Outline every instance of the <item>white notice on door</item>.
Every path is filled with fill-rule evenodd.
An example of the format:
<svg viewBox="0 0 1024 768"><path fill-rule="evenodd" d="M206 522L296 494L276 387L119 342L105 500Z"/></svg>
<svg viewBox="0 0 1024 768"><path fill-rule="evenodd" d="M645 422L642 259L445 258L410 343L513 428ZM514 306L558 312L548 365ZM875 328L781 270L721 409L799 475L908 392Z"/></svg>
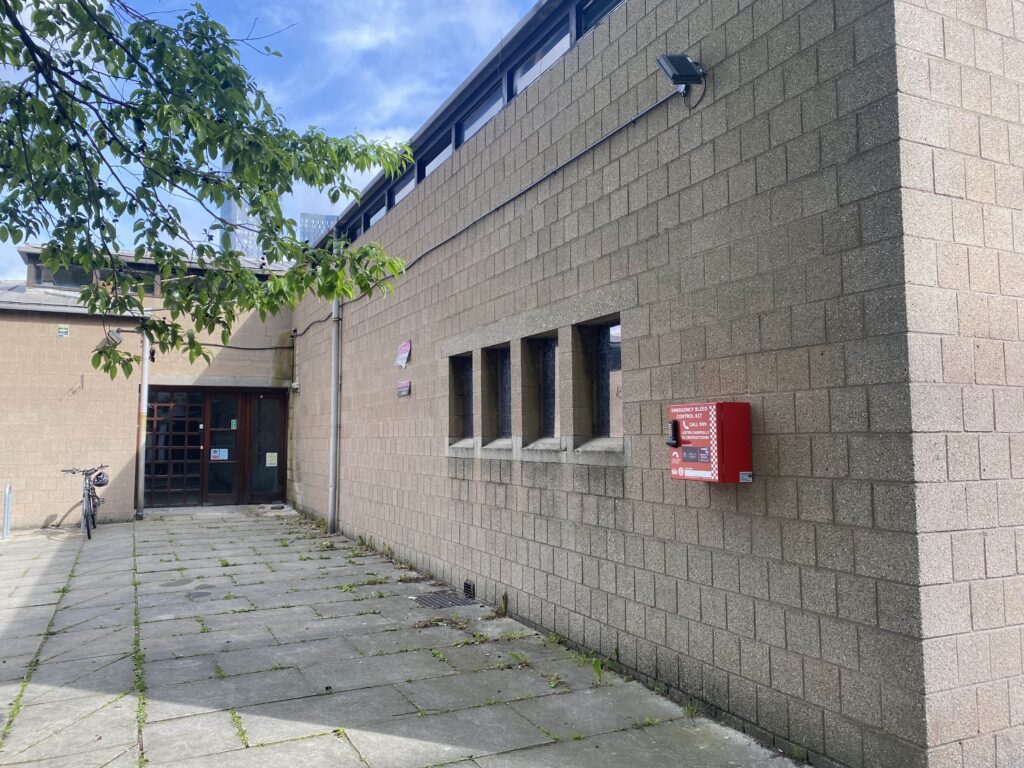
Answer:
<svg viewBox="0 0 1024 768"><path fill-rule="evenodd" d="M270 468L278 466L278 454L275 452L267 452L266 455L266 467Z"/></svg>

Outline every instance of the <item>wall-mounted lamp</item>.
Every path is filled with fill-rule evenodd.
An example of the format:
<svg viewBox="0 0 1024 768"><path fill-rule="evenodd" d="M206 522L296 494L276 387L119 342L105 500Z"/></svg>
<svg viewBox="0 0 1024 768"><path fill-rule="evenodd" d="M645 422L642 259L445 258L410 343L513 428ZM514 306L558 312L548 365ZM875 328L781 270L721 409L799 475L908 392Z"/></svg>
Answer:
<svg viewBox="0 0 1024 768"><path fill-rule="evenodd" d="M686 100L691 94L694 86L700 86L700 93L696 102L691 105L687 99L687 104L691 109L696 107L702 99L706 90L706 73L701 65L686 54L663 54L656 59L659 66L679 92Z"/></svg>

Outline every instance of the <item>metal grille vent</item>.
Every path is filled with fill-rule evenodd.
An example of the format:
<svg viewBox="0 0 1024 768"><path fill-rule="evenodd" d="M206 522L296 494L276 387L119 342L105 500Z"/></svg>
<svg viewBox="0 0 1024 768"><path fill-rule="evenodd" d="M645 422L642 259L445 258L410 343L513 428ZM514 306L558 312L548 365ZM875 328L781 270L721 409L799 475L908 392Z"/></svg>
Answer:
<svg viewBox="0 0 1024 768"><path fill-rule="evenodd" d="M474 605L474 601L467 599L460 595L454 592L431 592L416 597L415 600L420 606L428 608L439 609Z"/></svg>

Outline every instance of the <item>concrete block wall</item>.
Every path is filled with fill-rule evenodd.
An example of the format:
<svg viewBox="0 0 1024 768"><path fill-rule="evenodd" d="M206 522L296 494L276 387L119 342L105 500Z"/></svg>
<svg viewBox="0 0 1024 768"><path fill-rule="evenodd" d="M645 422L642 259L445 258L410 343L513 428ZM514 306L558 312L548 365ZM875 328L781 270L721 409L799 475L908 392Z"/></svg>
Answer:
<svg viewBox="0 0 1024 768"><path fill-rule="evenodd" d="M136 442L140 378L138 368L129 380L120 375L114 380L91 366L92 350L117 323L79 314L0 311L0 493L9 481L13 492L13 527L20 528L77 524L80 519L81 477L61 474L62 467L108 464L109 485L99 493L108 501L100 508L100 521L129 520L134 512ZM150 369L152 385L260 387L287 385L291 372L291 350L263 348L290 345L291 313L284 313L263 323L254 315L240 317L231 344L255 349L210 348L213 360L190 363L184 354L158 354ZM142 346L137 335L125 334L124 348L139 354ZM58 325L67 325L67 336L58 336Z"/></svg>
<svg viewBox="0 0 1024 768"><path fill-rule="evenodd" d="M1022 122L1022 87L1024 83L1024 4L1019 2L913 3L895 3L906 262L911 418L916 454L916 505L906 523L920 531L921 600L919 617L926 674L926 708L931 764L959 768L1024 766L1024 682L1021 646L1024 605L1024 319L1024 126Z"/></svg>
<svg viewBox="0 0 1024 768"><path fill-rule="evenodd" d="M297 336L294 340L294 366L292 379L294 383L289 403L288 497L296 508L305 512L323 514L327 507L329 466L328 448L330 430L331 304L310 299L297 307L291 320Z"/></svg>
<svg viewBox="0 0 1024 768"><path fill-rule="evenodd" d="M79 525L83 478L60 473L62 468L109 464L110 484L101 493L108 502L100 507L99 520L129 519L133 511L135 446L138 405L138 378L113 380L91 366L92 349L103 339L105 331L102 320L85 316L0 311L0 493L7 482L13 486L12 527L29 528L52 525ZM67 336L58 336L58 325L67 325Z"/></svg>
<svg viewBox="0 0 1024 768"><path fill-rule="evenodd" d="M511 611L702 702L733 724L825 767L968 766L984 749L998 768L1014 765L1021 712L1018 620L1010 607L1018 565L1015 522L1021 407L1016 365L1015 255L1021 252L1019 80L1020 2L942 2L919 6L888 0L627 0L366 234L410 265L392 297L351 303L344 313L340 520L347 533L368 536L457 585L470 578L490 601L508 592ZM669 402L748 399L754 418L754 482L747 486L711 486L668 479L663 416ZM573 362L573 324L614 314L622 320L623 441L617 450L592 451L575 439L580 378ZM508 342L512 347L514 434L511 447L449 446L449 355L472 353L478 391L483 348ZM558 333L560 453L530 451L523 446L521 338L544 332ZM688 51L711 71L708 97L693 113L675 96L631 124L632 117L670 93L654 61L665 51ZM329 356L314 346L297 348L297 368L326 379ZM299 468L322 448L310 441L291 452ZM409 369L393 366L402 340L414 342ZM396 397L399 379L412 379L412 396ZM628 124L611 138L567 162L613 129ZM316 424L315 407L292 423Z"/></svg>

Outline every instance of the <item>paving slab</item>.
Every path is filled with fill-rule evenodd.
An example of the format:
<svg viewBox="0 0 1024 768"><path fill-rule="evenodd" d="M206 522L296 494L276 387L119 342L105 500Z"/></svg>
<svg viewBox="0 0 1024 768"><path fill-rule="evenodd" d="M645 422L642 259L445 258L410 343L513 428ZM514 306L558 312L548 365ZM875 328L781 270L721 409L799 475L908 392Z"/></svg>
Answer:
<svg viewBox="0 0 1024 768"><path fill-rule="evenodd" d="M140 523L102 526L90 543L73 534L23 537L0 549L0 643L0 719L21 702L0 752L0 766L136 768L142 760L161 768L248 768L288 766L346 768L419 768L440 763L468 768L581 768L679 766L690 768L786 768L790 762L707 720L690 720L677 705L608 671L597 681L590 661L481 604L442 610L422 608L413 597L447 588L336 536L327 538L296 517L260 517L248 509L161 511ZM144 711L136 687L137 677L146 685Z"/></svg>
<svg viewBox="0 0 1024 768"><path fill-rule="evenodd" d="M441 714L408 718L387 724L377 724L373 727L346 729L348 737L371 768L415 768L449 762L463 758L514 750L549 742L550 738L529 722L504 705L494 705Z"/></svg>
<svg viewBox="0 0 1024 768"><path fill-rule="evenodd" d="M615 686L604 686L576 691L560 695L515 702L508 705L515 711L546 731L564 739L626 729L649 723L678 719L684 714L678 705L654 693L635 682Z"/></svg>
<svg viewBox="0 0 1024 768"><path fill-rule="evenodd" d="M332 735L303 739L264 746L259 746L163 764L167 768L281 768L293 766L304 768L366 768L356 751L346 739Z"/></svg>
<svg viewBox="0 0 1024 768"><path fill-rule="evenodd" d="M159 764L235 750L246 747L228 711L221 711L150 723L145 727L145 754L151 764Z"/></svg>
<svg viewBox="0 0 1024 768"><path fill-rule="evenodd" d="M504 669L500 670L490 670L405 683L396 684L396 688L420 710L453 710L493 703L553 695L567 691L563 686L554 685L531 669Z"/></svg>
<svg viewBox="0 0 1024 768"><path fill-rule="evenodd" d="M344 729L395 720L399 716L416 714L416 707L392 686L379 686L357 690L319 695L283 702L260 705L239 710L239 714L251 743L268 743L332 732L340 727Z"/></svg>
<svg viewBox="0 0 1024 768"><path fill-rule="evenodd" d="M498 755L478 757L475 761L480 768L552 768L556 766L585 766L589 768L665 768L669 766L692 768L792 768L792 762L768 751L745 735L703 718L698 718L625 731L619 731L587 739L563 741L539 747Z"/></svg>
<svg viewBox="0 0 1024 768"><path fill-rule="evenodd" d="M317 692L301 673L292 668L225 677L151 688L147 692L147 721L152 722L210 711L224 710L262 703L309 696Z"/></svg>

